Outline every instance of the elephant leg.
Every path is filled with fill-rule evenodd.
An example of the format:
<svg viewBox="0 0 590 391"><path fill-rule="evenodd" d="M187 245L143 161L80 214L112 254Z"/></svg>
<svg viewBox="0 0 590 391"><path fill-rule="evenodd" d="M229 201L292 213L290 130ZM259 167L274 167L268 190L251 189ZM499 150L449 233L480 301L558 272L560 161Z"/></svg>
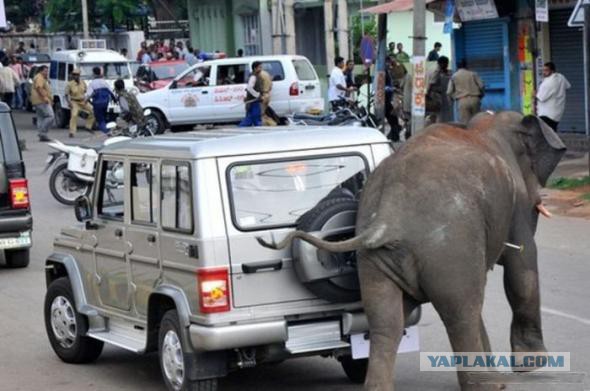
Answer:
<svg viewBox="0 0 590 391"><path fill-rule="evenodd" d="M403 292L396 284L374 265L372 261L359 253L358 268L363 305L368 319L370 334L370 353L368 369L364 387L364 391L394 391L394 370L396 354L404 330Z"/></svg>
<svg viewBox="0 0 590 391"><path fill-rule="evenodd" d="M529 240L520 242L524 244L524 252L506 249L501 262L504 268L504 289L513 312L513 317L511 325L511 345L513 352L546 352L543 340L541 322L539 285L537 263L537 250L532 236Z"/></svg>

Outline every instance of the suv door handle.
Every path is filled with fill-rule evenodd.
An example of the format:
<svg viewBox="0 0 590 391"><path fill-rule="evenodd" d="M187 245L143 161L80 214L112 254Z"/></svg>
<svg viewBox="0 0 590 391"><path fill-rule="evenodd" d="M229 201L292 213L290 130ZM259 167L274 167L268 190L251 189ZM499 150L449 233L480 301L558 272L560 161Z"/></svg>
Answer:
<svg viewBox="0 0 590 391"><path fill-rule="evenodd" d="M270 260L272 261L257 262L245 264L242 264L242 269L243 273L248 274L255 273L260 270L269 269L276 271L282 270L283 262L282 260Z"/></svg>
<svg viewBox="0 0 590 391"><path fill-rule="evenodd" d="M116 230L115 228L114 235L119 238L123 236L123 232L122 229L118 228Z"/></svg>
<svg viewBox="0 0 590 391"><path fill-rule="evenodd" d="M149 234L147 237L147 241L150 243L155 243L156 241L156 236L153 234Z"/></svg>
<svg viewBox="0 0 590 391"><path fill-rule="evenodd" d="M307 90L311 90L315 89L315 85L306 85L305 88Z"/></svg>
<svg viewBox="0 0 590 391"><path fill-rule="evenodd" d="M208 91L206 90L202 90L201 93L204 94L208 94Z"/></svg>

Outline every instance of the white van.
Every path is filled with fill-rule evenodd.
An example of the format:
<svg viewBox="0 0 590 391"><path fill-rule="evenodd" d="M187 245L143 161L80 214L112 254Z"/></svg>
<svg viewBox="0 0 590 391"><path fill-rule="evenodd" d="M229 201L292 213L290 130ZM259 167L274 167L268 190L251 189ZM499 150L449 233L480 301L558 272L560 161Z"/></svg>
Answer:
<svg viewBox="0 0 590 391"><path fill-rule="evenodd" d="M52 53L49 74L49 78L53 95L53 106L55 114L56 126L64 128L68 126L70 115L69 108L65 96L66 85L70 79L70 73L76 68L81 70L81 79L89 83L93 76L92 69L97 66L102 68L105 79L113 90L115 80L120 78L124 80L127 89L135 93L139 92L134 83L129 60L117 52L106 49L106 40L80 40L80 49L59 51ZM116 104L111 103L108 110L111 117L120 111Z"/></svg>
<svg viewBox="0 0 590 391"><path fill-rule="evenodd" d="M224 123L237 122L246 116L244 102L246 82L251 72L252 63L259 60L265 69L274 78L270 105L279 116L283 117L294 112L323 111L324 105L319 79L312 65L306 57L294 55L274 55L272 56L256 56L213 60L197 64L180 74L164 88L138 95L138 99L143 108L148 108L152 111L148 118L148 126L154 133L163 133L168 126L174 131L189 130L196 124Z"/></svg>

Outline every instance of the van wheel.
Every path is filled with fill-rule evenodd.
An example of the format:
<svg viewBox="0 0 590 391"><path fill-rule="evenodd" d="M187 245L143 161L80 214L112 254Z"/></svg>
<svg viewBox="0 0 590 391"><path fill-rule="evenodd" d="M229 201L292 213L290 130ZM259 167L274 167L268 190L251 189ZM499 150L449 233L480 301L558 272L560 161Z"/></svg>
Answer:
<svg viewBox="0 0 590 391"><path fill-rule="evenodd" d="M88 326L88 321L86 317L77 312L70 282L67 277L61 277L52 282L49 286L46 294L44 306L44 313L46 330L51 346L59 358L63 361L69 363L87 363L95 361L101 354L103 348L104 342L85 336Z"/></svg>
<svg viewBox="0 0 590 391"><path fill-rule="evenodd" d="M360 301L360 291L356 268L356 252L342 253L331 253L323 250L311 251L306 251L307 244L298 240L293 243L293 256L295 269L298 275L303 276L313 275L313 270L317 270L318 264L329 273L333 273L344 270L346 274L328 279L319 277L310 281L308 277L303 283L310 291L320 298L336 303ZM346 226L354 227L358 202L353 198L341 196L327 198L320 202L316 206L301 217L297 229L309 232L319 232ZM354 228L351 232L340 234L336 237L328 237L327 240L344 240L354 236ZM311 268L310 272L305 268Z"/></svg>
<svg viewBox="0 0 590 391"><path fill-rule="evenodd" d="M57 128L64 128L68 127L69 123L69 111L64 109L59 101L55 101L53 109L54 109L55 121L55 123Z"/></svg>
<svg viewBox="0 0 590 391"><path fill-rule="evenodd" d="M368 366L368 359L359 359L355 360L349 355L342 357L339 359L343 369L350 381L356 384L360 384L364 383L366 377Z"/></svg>
<svg viewBox="0 0 590 391"><path fill-rule="evenodd" d="M146 128L153 134L163 134L166 129L166 124L162 114L155 110L151 110L151 113L145 117L146 124Z"/></svg>
<svg viewBox="0 0 590 391"><path fill-rule="evenodd" d="M190 381L189 371L194 370L189 361L191 353L187 351L186 346L187 342L184 338L176 310L169 310L164 315L160 324L159 335L159 360L162 373L166 386L169 391L217 391L217 379L211 379Z"/></svg>
<svg viewBox="0 0 590 391"><path fill-rule="evenodd" d="M5 250L5 257L7 266L11 268L23 268L28 266L30 258L30 251L27 247L27 249L9 250Z"/></svg>

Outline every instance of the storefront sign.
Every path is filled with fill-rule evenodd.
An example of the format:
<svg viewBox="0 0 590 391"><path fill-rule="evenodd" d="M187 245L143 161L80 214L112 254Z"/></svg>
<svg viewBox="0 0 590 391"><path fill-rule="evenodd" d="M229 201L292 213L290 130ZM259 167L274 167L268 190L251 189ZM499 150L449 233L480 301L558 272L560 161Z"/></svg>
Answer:
<svg viewBox="0 0 590 391"><path fill-rule="evenodd" d="M498 18L498 14L497 9L495 5L494 0L456 0L456 4L457 10L462 21L470 21L477 20Z"/></svg>
<svg viewBox="0 0 590 391"><path fill-rule="evenodd" d="M549 20L548 0L535 0L536 21L539 22L548 22Z"/></svg>
<svg viewBox="0 0 590 391"><path fill-rule="evenodd" d="M414 72L413 78L412 101L412 116L425 116L425 106L426 84L426 62L424 56L414 56L412 60Z"/></svg>

